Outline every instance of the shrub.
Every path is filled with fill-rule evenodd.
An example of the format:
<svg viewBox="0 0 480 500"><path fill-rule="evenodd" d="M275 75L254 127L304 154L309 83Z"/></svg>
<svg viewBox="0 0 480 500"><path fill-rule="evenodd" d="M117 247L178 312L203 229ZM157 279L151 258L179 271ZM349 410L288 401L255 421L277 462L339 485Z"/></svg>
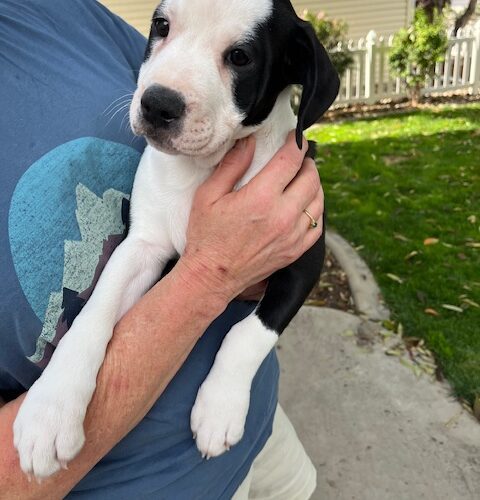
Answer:
<svg viewBox="0 0 480 500"><path fill-rule="evenodd" d="M435 13L431 22L423 9L418 9L415 14L414 22L409 28L400 30L395 36L389 58L392 72L404 80L413 106L417 105L421 97L421 90L425 83L426 78L434 76L436 63L444 61L448 40L443 14Z"/></svg>

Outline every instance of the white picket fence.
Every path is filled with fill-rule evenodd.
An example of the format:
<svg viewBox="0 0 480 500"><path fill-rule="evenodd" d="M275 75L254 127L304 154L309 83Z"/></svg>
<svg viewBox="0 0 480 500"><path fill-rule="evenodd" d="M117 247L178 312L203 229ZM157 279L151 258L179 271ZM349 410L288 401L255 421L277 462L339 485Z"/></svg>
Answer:
<svg viewBox="0 0 480 500"><path fill-rule="evenodd" d="M357 42L349 41L347 47L355 61L342 77L340 92L335 104L340 105L358 103L374 103L384 99L405 97L407 93L404 85L400 79L392 76L389 66L388 56L393 40L393 36L386 38L377 36L374 31L370 31L365 39L361 39ZM425 83L424 94L443 93L464 90L474 94L480 91L480 20L473 26L459 31L456 37L452 34L449 38L445 61L437 64L434 78L428 79Z"/></svg>

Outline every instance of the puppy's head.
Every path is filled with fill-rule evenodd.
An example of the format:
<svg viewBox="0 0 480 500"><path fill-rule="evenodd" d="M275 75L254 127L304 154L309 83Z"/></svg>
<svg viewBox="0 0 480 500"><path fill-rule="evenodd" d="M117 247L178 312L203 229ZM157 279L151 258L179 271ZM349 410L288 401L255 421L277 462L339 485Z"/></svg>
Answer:
<svg viewBox="0 0 480 500"><path fill-rule="evenodd" d="M297 131L297 141L300 145L302 132L319 118L333 102L338 92L339 80L325 50L318 41L311 26L297 17L289 0L164 0L154 13L148 45L130 112L131 125L134 132L145 137L152 146L171 154L201 157L210 157L219 153L223 155L235 139L248 134L252 127L260 125L270 114L280 93L291 84L303 84Z"/></svg>

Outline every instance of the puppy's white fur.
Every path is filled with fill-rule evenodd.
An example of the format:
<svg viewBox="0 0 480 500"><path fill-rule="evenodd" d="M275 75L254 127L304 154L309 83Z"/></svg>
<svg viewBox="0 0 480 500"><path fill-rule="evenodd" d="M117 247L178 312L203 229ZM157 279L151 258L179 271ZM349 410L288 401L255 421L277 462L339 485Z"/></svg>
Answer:
<svg viewBox="0 0 480 500"><path fill-rule="evenodd" d="M256 23L267 17L272 8L270 0L208 1L208 14L203 1L165 0L162 5L171 20L172 32L168 42L161 41L156 44L149 60L143 65L131 110L132 128L138 131L139 101L144 89L155 83L181 90L187 100L187 119L182 133L170 142L169 149L175 156L147 146L138 168L131 199L132 224L129 234L110 259L90 299L58 346L49 365L28 392L14 423L14 439L23 471L41 478L51 475L76 456L84 443L83 421L96 385L96 379L116 322L156 282L168 259L184 251L186 230L194 192L237 139L253 133L256 137L256 153L250 169L238 186L243 185L259 172L283 144L289 131L295 127L296 120L290 106L290 90L283 91L267 121L257 128L245 128L240 124L244 118L235 106L232 90L232 77L222 65L222 52L232 43L251 34ZM241 438L248 409L251 382L260 365L277 340L277 335L263 326L253 315L233 327L226 337L211 372L200 389L192 414L191 425L196 435L198 448L204 456L218 456ZM217 28L218 19L223 26Z"/></svg>

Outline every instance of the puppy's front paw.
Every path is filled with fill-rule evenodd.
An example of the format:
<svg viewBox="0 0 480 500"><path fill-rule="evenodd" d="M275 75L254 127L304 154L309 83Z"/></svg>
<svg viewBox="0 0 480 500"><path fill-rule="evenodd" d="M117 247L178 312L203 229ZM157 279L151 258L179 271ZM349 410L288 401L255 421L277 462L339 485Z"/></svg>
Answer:
<svg viewBox="0 0 480 500"><path fill-rule="evenodd" d="M238 383L233 377L225 376L217 372L209 375L200 388L191 415L191 428L195 438L197 446L203 457L209 458L218 456L229 450L231 446L237 444L243 436L245 423L250 401L250 386L243 383Z"/></svg>
<svg viewBox="0 0 480 500"><path fill-rule="evenodd" d="M22 470L29 476L33 475L38 479L46 478L57 472L76 456L83 446L85 439L83 427L83 422L86 408L76 402L74 394L63 394L57 385L57 392L50 390L40 378L28 392L14 423L14 445L18 452Z"/></svg>

